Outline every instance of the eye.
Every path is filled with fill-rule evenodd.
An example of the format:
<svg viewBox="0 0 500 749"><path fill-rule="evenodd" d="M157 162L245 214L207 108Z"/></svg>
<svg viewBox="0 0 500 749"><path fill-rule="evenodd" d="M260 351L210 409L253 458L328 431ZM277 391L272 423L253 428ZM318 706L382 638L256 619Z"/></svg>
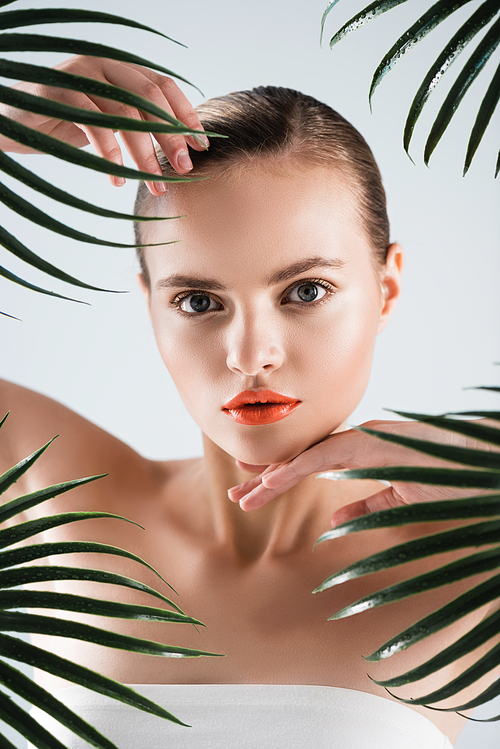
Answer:
<svg viewBox="0 0 500 749"><path fill-rule="evenodd" d="M320 283L315 281L304 281L304 282L297 284L289 290L286 296L286 301L298 303L305 302L314 302L319 300L327 294L328 289L324 282Z"/></svg>
<svg viewBox="0 0 500 749"><path fill-rule="evenodd" d="M189 314L194 314L206 312L221 308L219 304L207 294L191 293L181 298L177 298L173 303L182 311Z"/></svg>

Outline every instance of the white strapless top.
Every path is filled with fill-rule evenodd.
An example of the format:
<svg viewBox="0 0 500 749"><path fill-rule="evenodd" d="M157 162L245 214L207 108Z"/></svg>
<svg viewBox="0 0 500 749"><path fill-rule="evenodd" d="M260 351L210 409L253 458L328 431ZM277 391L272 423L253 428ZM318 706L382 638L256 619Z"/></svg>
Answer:
<svg viewBox="0 0 500 749"><path fill-rule="evenodd" d="M122 749L452 749L451 743L430 720L408 707L372 694L339 687L296 685L198 684L132 685L135 690L162 706L191 727L183 727L118 702L78 686L56 690L55 696ZM90 745L35 708L31 714L69 749L88 749Z"/></svg>

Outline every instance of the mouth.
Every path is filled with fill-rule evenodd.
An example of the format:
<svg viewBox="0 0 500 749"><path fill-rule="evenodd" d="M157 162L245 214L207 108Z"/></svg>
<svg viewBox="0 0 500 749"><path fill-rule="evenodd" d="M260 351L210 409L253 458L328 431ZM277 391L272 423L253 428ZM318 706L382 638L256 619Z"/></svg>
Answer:
<svg viewBox="0 0 500 749"><path fill-rule="evenodd" d="M238 423L246 425L261 425L273 423L284 418L294 411L301 401L269 390L261 391L244 391L226 403L221 409Z"/></svg>

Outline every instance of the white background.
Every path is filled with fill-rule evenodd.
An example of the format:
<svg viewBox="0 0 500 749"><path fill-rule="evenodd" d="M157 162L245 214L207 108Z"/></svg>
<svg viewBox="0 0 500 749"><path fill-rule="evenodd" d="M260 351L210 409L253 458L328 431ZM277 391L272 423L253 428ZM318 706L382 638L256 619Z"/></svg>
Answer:
<svg viewBox="0 0 500 749"><path fill-rule="evenodd" d="M223 0L179 2L168 0L118 1L86 0L82 7L119 13L153 26L189 46L187 50L152 35L119 27L54 26L49 32L109 43L161 63L197 84L208 97L267 83L300 89L328 103L353 122L368 140L380 165L388 195L393 240L401 242L406 252L403 298L397 314L379 340L370 387L351 423L387 416L382 408L429 412L498 407L494 395L462 388L498 383L500 299L497 288L500 271L498 185L492 178L497 151L498 115L464 180L460 173L475 109L487 85L480 78L426 169L421 158L426 135L443 95L434 94L416 129L412 150L415 166L404 153L401 144L404 121L413 96L429 64L459 25L480 3L474 0L401 60L375 93L373 115L369 111L367 96L372 72L398 35L407 29L428 3L411 0L345 40L332 51L319 45L319 27L326 0ZM92 303L91 307L33 294L0 279L0 309L23 320L0 319L0 375L59 399L152 458L188 457L201 454L200 432L186 412L158 356L145 309L135 283L136 265L133 251L85 246L31 226L2 208L2 223L35 251L91 284L130 292L118 295L80 292L33 271L2 251L2 264L32 282ZM20 158L29 167L87 200L131 213L136 185L114 190L103 175L94 175L44 156ZM82 231L124 242L132 241L131 224L112 222L58 207L48 200L16 187L35 204ZM456 749L499 747L499 725L468 725ZM330 16L326 28L326 39L364 3L343 0ZM62 59L59 55L30 55L21 59L52 64ZM182 86L195 105L203 99L194 89ZM43 6L30 0L21 0L15 7ZM441 86L447 92L450 84L446 76Z"/></svg>

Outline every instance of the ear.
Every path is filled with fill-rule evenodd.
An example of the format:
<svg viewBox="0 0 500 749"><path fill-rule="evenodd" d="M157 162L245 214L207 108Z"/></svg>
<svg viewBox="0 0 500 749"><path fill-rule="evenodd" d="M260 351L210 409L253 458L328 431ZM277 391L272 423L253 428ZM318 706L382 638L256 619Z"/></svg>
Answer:
<svg viewBox="0 0 500 749"><path fill-rule="evenodd" d="M378 329L378 333L382 332L387 324L395 308L401 292L401 275L403 264L403 252L401 246L396 243L389 245L386 263L380 273L380 280L382 292L382 305Z"/></svg>

